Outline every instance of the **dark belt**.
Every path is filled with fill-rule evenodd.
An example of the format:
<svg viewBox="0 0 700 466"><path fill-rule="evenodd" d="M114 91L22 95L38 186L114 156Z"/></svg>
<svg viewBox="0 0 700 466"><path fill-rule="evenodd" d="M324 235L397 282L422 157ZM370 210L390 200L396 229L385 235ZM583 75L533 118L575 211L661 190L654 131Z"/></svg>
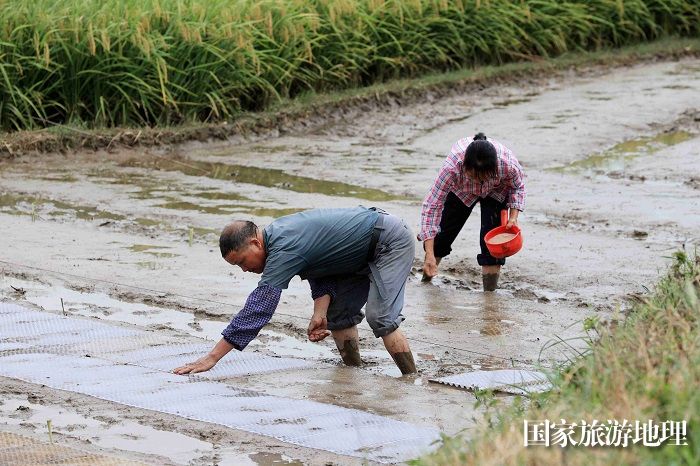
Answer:
<svg viewBox="0 0 700 466"><path fill-rule="evenodd" d="M381 233L383 229L383 215L388 215L383 211L376 208L372 208L369 210L377 210L380 214L378 217L372 232L367 255L367 262L372 262L375 257L377 244Z"/></svg>
<svg viewBox="0 0 700 466"><path fill-rule="evenodd" d="M377 244L381 233L381 230L375 227L372 232L372 234L367 255L367 262L372 262L375 257Z"/></svg>

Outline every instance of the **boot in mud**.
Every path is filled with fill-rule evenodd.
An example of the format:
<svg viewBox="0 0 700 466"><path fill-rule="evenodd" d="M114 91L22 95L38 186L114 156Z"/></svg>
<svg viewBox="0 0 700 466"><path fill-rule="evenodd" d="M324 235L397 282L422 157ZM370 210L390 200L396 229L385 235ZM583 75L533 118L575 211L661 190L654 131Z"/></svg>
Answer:
<svg viewBox="0 0 700 466"><path fill-rule="evenodd" d="M362 362L360 356L358 340L349 339L344 341L341 348L341 344L337 344L337 346L344 364L357 367L361 366Z"/></svg>
<svg viewBox="0 0 700 466"><path fill-rule="evenodd" d="M395 353L391 354L392 358L403 375L418 373L416 367L411 351L403 352Z"/></svg>
<svg viewBox="0 0 700 466"><path fill-rule="evenodd" d="M497 287L499 277L499 273L492 273L488 274L482 274L483 290L486 291L495 291Z"/></svg>
<svg viewBox="0 0 700 466"><path fill-rule="evenodd" d="M397 328L396 330L382 337L385 347L399 369L403 375L415 373L417 372L416 366L410 348L407 338L403 334L401 330Z"/></svg>
<svg viewBox="0 0 700 466"><path fill-rule="evenodd" d="M424 271L422 277L421 281L424 282L431 282L433 277L430 277L425 274L425 272ZM442 258L441 257L437 257L436 260L436 264L439 265Z"/></svg>
<svg viewBox="0 0 700 466"><path fill-rule="evenodd" d="M360 366L362 363L359 350L359 337L356 325L349 328L338 330L332 330L331 333L343 361L347 366Z"/></svg>
<svg viewBox="0 0 700 466"><path fill-rule="evenodd" d="M500 266L482 266L482 275L483 291L494 291L496 290L500 273Z"/></svg>

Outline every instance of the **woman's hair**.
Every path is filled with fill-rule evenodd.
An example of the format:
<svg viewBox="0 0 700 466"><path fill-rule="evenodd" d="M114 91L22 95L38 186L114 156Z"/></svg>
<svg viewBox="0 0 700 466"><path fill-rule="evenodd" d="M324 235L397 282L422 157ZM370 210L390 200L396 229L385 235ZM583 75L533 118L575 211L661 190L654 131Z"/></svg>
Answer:
<svg viewBox="0 0 700 466"><path fill-rule="evenodd" d="M484 134L480 132L474 137L472 142L467 147L464 158L463 167L463 172L471 172L478 176L491 177L497 175L497 153L493 144L489 142Z"/></svg>

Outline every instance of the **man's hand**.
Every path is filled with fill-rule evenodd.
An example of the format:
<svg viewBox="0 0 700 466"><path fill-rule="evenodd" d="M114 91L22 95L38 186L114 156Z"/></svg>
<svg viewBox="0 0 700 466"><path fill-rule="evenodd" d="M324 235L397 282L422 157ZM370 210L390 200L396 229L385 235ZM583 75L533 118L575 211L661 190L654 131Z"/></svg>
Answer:
<svg viewBox="0 0 700 466"><path fill-rule="evenodd" d="M314 299L314 311L307 330L307 334L310 341L317 342L323 340L332 333L327 329L327 311L331 301L331 297L327 294Z"/></svg>
<svg viewBox="0 0 700 466"><path fill-rule="evenodd" d="M312 317L309 325L307 330L307 334L310 341L315 342L321 341L332 333L327 329L327 319L325 314L321 315L315 313Z"/></svg>
<svg viewBox="0 0 700 466"><path fill-rule="evenodd" d="M206 356L200 358L193 362L188 363L183 366L176 368L173 372L178 375L191 374L207 371L216 365L218 360L208 353Z"/></svg>
<svg viewBox="0 0 700 466"><path fill-rule="evenodd" d="M195 361L184 365L173 370L173 373L180 375L191 374L207 371L216 365L218 361L234 348L232 344L228 343L223 337L207 355L202 357Z"/></svg>

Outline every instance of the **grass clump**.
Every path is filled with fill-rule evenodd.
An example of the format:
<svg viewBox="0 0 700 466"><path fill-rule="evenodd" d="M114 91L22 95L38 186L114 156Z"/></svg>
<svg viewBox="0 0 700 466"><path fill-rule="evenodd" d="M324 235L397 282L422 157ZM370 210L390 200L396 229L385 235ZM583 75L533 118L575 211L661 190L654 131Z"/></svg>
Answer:
<svg viewBox="0 0 700 466"><path fill-rule="evenodd" d="M600 338L592 343L587 354L572 364L555 377L556 389L548 394L536 397L527 405L521 400L497 413L494 425L482 428L470 442L457 438L446 439L445 445L433 454L418 461L419 465L541 465L548 464L587 465L595 464L700 465L700 393L697 389L700 383L700 257L679 252L675 256L670 272L659 284L653 296L635 305L626 320L617 326L595 326ZM642 442L625 447L524 447L523 420L546 420L557 422L564 418L567 422L616 421L687 421L686 446L664 445L657 447L644 447Z"/></svg>
<svg viewBox="0 0 700 466"><path fill-rule="evenodd" d="M187 122L225 121L245 111L266 109L269 104L305 93L351 88L424 73L558 55L567 51L592 50L641 42L669 35L696 36L700 25L700 0L600 0L582 1L524 0L516 2L501 0L357 0L230 0L104 0L0 0L0 130L30 129L65 123L87 127L181 124Z"/></svg>

